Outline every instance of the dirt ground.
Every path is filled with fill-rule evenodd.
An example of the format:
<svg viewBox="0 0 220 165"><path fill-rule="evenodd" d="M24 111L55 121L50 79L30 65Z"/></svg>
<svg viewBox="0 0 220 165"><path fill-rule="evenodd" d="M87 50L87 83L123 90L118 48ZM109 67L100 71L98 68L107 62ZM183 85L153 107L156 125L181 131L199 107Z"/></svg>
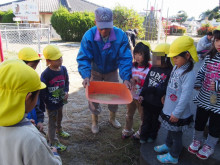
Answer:
<svg viewBox="0 0 220 165"><path fill-rule="evenodd" d="M125 165L132 164L138 164L139 156L139 150L140 144L129 139L123 140L121 138L121 129L116 129L111 126L108 122L109 112L106 105L102 105L103 110L99 118L100 133L96 135L92 134L91 129L91 114L88 108L88 103L85 96L85 90L82 86L82 79L78 72L76 58L79 48L68 44L57 44L63 54L63 65L66 66L69 74L70 86L68 104L64 106L63 113L64 117L62 123L63 129L71 134L70 138L66 140L64 139L60 139L61 142L68 146L67 151L60 153L62 160L64 165L90 165L94 164L99 165L105 164L107 165L116 164L120 165L125 164ZM125 122L126 106L122 104L119 108L117 118L123 126ZM135 124L134 128L137 130L140 120L138 114L136 114L135 119ZM45 61L43 60L41 69L44 70L45 66ZM45 121L45 131L47 128L47 115ZM40 65L37 69L39 72L40 68Z"/></svg>
<svg viewBox="0 0 220 165"><path fill-rule="evenodd" d="M117 117L118 121L122 124L122 129L117 129L113 128L108 122L109 112L106 105L102 105L103 110L99 116L99 120L100 132L96 135L92 134L91 129L91 114L88 108L88 103L85 96L85 90L82 86L82 79L78 72L77 64L76 59L79 48L79 43L53 43L58 46L63 54L63 65L66 66L69 74L70 86L68 104L65 105L63 111L63 119L62 123L63 129L71 134L71 137L68 139L60 139L61 142L68 146L67 151L60 153L64 165L124 165L134 165L139 164L140 144L130 139L122 140L121 137L121 132L123 127L125 123L126 105L120 105L118 111ZM140 119L138 114L136 113L134 117L134 129L137 130L140 123ZM37 70L39 73L46 68L45 61L46 60L42 60L42 63L38 66ZM169 44L177 37L169 37L167 41ZM46 115L44 124L45 126L45 130L47 130L47 115ZM151 43L151 47L154 48L157 42ZM199 40L195 37L195 41Z"/></svg>

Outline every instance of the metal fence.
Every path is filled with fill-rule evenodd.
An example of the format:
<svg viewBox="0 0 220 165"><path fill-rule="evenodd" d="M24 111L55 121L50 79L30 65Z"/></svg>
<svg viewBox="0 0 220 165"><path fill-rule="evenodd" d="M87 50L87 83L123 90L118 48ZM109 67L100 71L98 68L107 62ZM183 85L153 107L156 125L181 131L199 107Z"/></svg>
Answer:
<svg viewBox="0 0 220 165"><path fill-rule="evenodd" d="M2 42L4 53L5 56L10 55L17 54L18 51L24 47L31 47L37 51L39 53L41 53L43 44L49 44L50 42L50 35L51 35L49 27L43 26L39 24L21 24L17 25L11 24L0 24L0 27Z"/></svg>

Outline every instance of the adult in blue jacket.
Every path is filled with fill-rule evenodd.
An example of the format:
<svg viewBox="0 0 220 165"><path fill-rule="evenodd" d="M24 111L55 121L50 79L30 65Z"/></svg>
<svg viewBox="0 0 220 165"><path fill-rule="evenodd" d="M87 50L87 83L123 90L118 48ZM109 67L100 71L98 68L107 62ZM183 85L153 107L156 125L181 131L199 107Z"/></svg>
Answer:
<svg viewBox="0 0 220 165"><path fill-rule="evenodd" d="M78 70L84 80L83 83L84 88L88 85L90 81L101 81L118 82L118 74L117 69L119 69L119 74L125 85L129 88L131 88L130 80L131 76L132 60L132 56L129 47L128 39L125 33L120 29L116 27L113 27L113 14L111 10L105 7L101 7L95 10L95 22L96 26L88 30L84 35L81 42L81 46L77 58L78 66ZM89 102L89 108L92 113L92 127L91 129L93 133L99 133L98 120L98 116L101 111L101 106L97 103ZM117 105L108 105L108 109L110 110L110 117L109 122L116 128L120 128L121 124L115 119L115 115L117 111L118 107Z"/></svg>

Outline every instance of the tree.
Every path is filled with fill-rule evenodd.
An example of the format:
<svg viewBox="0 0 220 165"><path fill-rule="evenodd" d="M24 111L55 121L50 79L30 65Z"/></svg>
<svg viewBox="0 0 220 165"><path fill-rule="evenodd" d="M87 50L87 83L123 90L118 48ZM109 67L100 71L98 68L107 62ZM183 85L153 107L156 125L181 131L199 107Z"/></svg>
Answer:
<svg viewBox="0 0 220 165"><path fill-rule="evenodd" d="M212 10L206 10L206 11L201 13L199 17L201 21L202 20L205 20L206 17L208 17L208 20L216 19L219 23L220 22L220 18L219 7L218 6L216 7Z"/></svg>
<svg viewBox="0 0 220 165"><path fill-rule="evenodd" d="M140 16L137 12L132 9L129 9L125 7L119 5L115 7L113 11L113 16L114 26L118 27L125 31L129 30L130 29L138 29L138 37L140 38L144 37L144 33L143 24L144 18Z"/></svg>
<svg viewBox="0 0 220 165"><path fill-rule="evenodd" d="M51 23L53 27L60 36L61 36L62 40L67 41L81 41L82 38L85 32L96 24L94 22L95 18L94 13L88 12L76 12L70 13L65 7L61 6L58 10L54 12L51 18Z"/></svg>
<svg viewBox="0 0 220 165"><path fill-rule="evenodd" d="M177 20L175 21L180 23L180 25L184 22L185 22L188 16L187 15L185 11L181 10L182 11L178 11L176 19Z"/></svg>

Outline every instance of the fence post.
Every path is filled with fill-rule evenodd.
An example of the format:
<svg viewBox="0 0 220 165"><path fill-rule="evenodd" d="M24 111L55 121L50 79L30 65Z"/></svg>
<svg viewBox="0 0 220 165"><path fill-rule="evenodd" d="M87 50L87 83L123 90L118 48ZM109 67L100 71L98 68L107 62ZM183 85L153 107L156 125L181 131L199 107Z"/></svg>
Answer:
<svg viewBox="0 0 220 165"><path fill-rule="evenodd" d="M6 49L8 52L8 41L6 31L6 25L4 28L5 32L5 36L6 44Z"/></svg>
<svg viewBox="0 0 220 165"><path fill-rule="evenodd" d="M17 26L18 31L19 41L21 40L20 36L20 32L19 23L17 22L18 23Z"/></svg>
<svg viewBox="0 0 220 165"><path fill-rule="evenodd" d="M41 29L37 28L37 32L38 36L37 34L38 38L38 52L40 52L40 36L41 38L40 34L40 30Z"/></svg>
<svg viewBox="0 0 220 165"><path fill-rule="evenodd" d="M51 31L50 26L48 29L48 44L50 44L50 37L51 33L50 35Z"/></svg>

